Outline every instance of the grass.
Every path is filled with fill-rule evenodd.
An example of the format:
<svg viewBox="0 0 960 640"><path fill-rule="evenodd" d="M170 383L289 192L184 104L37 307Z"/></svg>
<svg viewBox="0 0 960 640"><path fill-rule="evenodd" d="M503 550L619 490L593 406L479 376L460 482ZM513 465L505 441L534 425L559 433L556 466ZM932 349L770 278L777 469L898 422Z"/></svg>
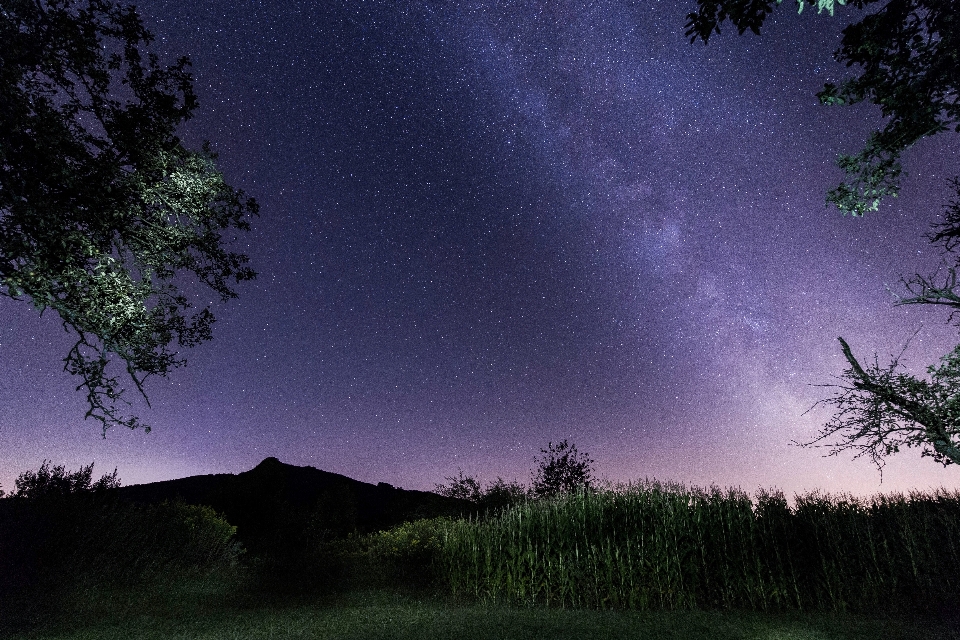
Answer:
<svg viewBox="0 0 960 640"><path fill-rule="evenodd" d="M960 632L946 624L907 618L886 618L841 614L819 614L698 611L609 611L533 608L456 603L446 598L385 589L358 589L332 596L311 596L261 600L249 595L239 597L229 584L202 582L182 583L178 589L160 588L89 595L72 602L60 617L35 630L11 636L11 640L170 640L174 639L237 640L242 639L433 640L609 639L613 638L707 640L841 640L946 640L960 638Z"/></svg>
<svg viewBox="0 0 960 640"><path fill-rule="evenodd" d="M762 494L756 508L741 492L692 491L649 484L516 506L496 516L474 521L423 520L368 536L336 542L293 557L245 559L240 563L213 562L205 572L186 569L154 575L153 581L125 587L76 583L51 600L55 605L37 609L28 624L7 635L11 640L199 638L214 640L270 638L511 640L528 638L824 640L831 639L960 640L960 619L903 612L890 605L889 593L932 599L956 593L960 494L880 498L869 503L816 496L799 497L796 511L787 510L781 494ZM194 539L230 558L223 543L223 523L207 518L211 536Z"/></svg>

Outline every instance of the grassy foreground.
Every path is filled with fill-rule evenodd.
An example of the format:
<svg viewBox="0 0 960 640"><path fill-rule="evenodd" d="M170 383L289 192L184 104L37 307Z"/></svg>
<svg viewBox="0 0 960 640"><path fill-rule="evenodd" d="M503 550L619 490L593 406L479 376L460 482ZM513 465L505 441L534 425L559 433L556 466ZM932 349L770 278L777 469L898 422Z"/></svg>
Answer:
<svg viewBox="0 0 960 640"><path fill-rule="evenodd" d="M77 594L62 601L62 610L33 629L9 636L11 640L67 639L72 640L196 639L217 640L300 638L341 640L416 639L484 640L583 639L607 640L611 638L709 640L743 639L758 640L815 640L842 639L941 640L960 639L960 624L944 620L840 614L762 613L727 611L607 611L510 607L457 603L445 597L388 588L358 588L335 594L262 595L242 588L236 576L181 581L175 589L168 586L141 587L136 590Z"/></svg>

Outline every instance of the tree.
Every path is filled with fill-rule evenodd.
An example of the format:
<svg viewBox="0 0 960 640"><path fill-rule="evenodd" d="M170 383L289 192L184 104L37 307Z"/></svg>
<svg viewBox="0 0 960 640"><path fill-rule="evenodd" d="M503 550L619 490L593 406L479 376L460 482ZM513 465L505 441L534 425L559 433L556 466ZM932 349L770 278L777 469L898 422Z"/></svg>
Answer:
<svg viewBox="0 0 960 640"><path fill-rule="evenodd" d="M85 416L101 421L104 436L111 425L150 429L135 416L121 417L115 404L124 392L117 377L105 372L112 355L121 358L132 381L150 405L142 384L150 375L166 376L171 369L185 364L170 347L174 337L180 347L191 347L211 338L213 315L207 308L187 318L184 312L193 306L171 280L190 271L225 301L238 296L227 284L252 279L257 274L244 265L249 258L221 247L224 231L250 229L246 216L258 215L257 203L223 181L208 142L198 152L186 149L174 132L198 108L186 57L162 68L156 55L142 51L154 40L132 7L122 8L112 0L5 0L0 7L0 196L0 293L18 301L27 296L41 313L50 307L59 314L64 330L78 337L65 359L64 370L81 377L89 408Z"/></svg>
<svg viewBox="0 0 960 640"><path fill-rule="evenodd" d="M462 469L458 469L458 476L454 476L444 477L450 484L435 484L436 493L443 496L471 501L478 504L481 499L483 494L482 488L478 480L471 476L464 476Z"/></svg>
<svg viewBox="0 0 960 640"><path fill-rule="evenodd" d="M542 459L534 458L538 465L538 469L534 472L531 493L537 497L548 497L564 493L569 493L581 489L590 489L595 482L592 466L594 461L585 454L578 453L576 446L568 444L567 440L563 440L557 445L548 442L548 448L540 450L543 455Z"/></svg>
<svg viewBox="0 0 960 640"><path fill-rule="evenodd" d="M101 491L119 487L120 483L116 469L110 474L105 475L91 485L92 471L94 463L81 467L78 471L71 473L66 472L64 466L60 465L50 468L50 461L44 460L40 468L37 472L28 471L21 474L15 481L16 490L9 496L34 500L55 497L64 497L72 495Z"/></svg>
<svg viewBox="0 0 960 640"><path fill-rule="evenodd" d="M488 484L485 491L478 480L471 476L464 476L463 471L458 469L458 476L445 477L449 484L435 484L436 492L440 495L471 501L484 509L496 511L522 501L529 495L528 491L521 483L515 482L508 483L501 477Z"/></svg>
<svg viewBox="0 0 960 640"><path fill-rule="evenodd" d="M960 133L960 0L890 0L886 5L843 29L843 39L834 59L863 68L863 74L838 85L828 84L817 95L823 104L853 104L869 98L888 120L885 127L872 133L861 153L837 160L848 179L828 194L826 201L854 215L877 210L882 198L899 194L900 154L921 139L951 129ZM899 356L885 369L876 360L873 366L863 368L841 336L841 349L850 367L840 376L844 384L830 386L841 389L838 395L814 404L834 404L838 411L816 440L800 446L808 446L841 431L847 441L836 446L831 455L852 447L861 451L855 458L869 452L882 475L881 456L899 451L899 445L929 447L921 453L945 465L960 463L960 374L960 347L941 359L941 365L928 367L929 382L898 371ZM775 3L768 0L698 0L699 11L689 14L686 35L707 41L713 32L720 33L719 24L729 19L742 35L748 28L756 34ZM960 296L956 292L956 267L952 267L943 285L937 284L937 274L902 280L910 296L900 296L896 304L941 304L960 309ZM926 238L941 245L944 255L953 252L960 242L960 178L950 181L959 198L948 205L946 219ZM834 12L834 0L817 0L818 9ZM849 4L861 10L879 0L850 0ZM803 11L805 0L798 0L799 10Z"/></svg>
<svg viewBox="0 0 960 640"><path fill-rule="evenodd" d="M834 449L830 455L852 448L861 450L857 457L869 452L882 475L880 456L898 452L901 444L911 447L924 446L921 456L930 456L945 466L960 462L960 345L941 359L940 365L926 368L932 379L923 380L899 371L899 355L885 368L881 368L876 357L873 366L864 368L855 357L846 341L841 337L839 341L849 366L841 376L844 383L839 385L825 385L841 390L836 396L818 402L814 405L834 405L838 411L816 439L801 446L811 445L837 433L846 431L847 441ZM951 321L960 307L960 296L954 290L956 286L956 267L950 268L944 285L935 284L936 275L925 277L918 274L903 282L911 296L898 298L897 305L916 304L934 304L952 307ZM940 231L927 236L933 243L942 243L945 254L954 251L960 239L960 180L954 179L959 197L948 205L944 222L934 227ZM857 443L865 439L867 444Z"/></svg>
<svg viewBox="0 0 960 640"><path fill-rule="evenodd" d="M901 170L900 154L921 139L948 130L960 131L960 0L890 0L885 6L843 29L843 39L833 58L850 66L857 63L864 71L859 77L847 79L839 85L828 83L817 95L822 104L849 105L869 99L888 120L884 128L873 132L860 152L854 155L841 155L837 163L847 176L839 186L828 193L827 202L835 204L842 212L858 216L867 211L876 211L882 199L899 195ZM729 18L741 35L748 29L757 34L766 17L781 0L698 0L698 11L688 14L686 33L693 43L699 37L706 45L712 33L720 33L719 25ZM818 10L834 12L834 0L817 0ZM849 4L859 10L880 0L850 0ZM806 0L797 0L801 12ZM843 0L836 0L837 5L848 4Z"/></svg>

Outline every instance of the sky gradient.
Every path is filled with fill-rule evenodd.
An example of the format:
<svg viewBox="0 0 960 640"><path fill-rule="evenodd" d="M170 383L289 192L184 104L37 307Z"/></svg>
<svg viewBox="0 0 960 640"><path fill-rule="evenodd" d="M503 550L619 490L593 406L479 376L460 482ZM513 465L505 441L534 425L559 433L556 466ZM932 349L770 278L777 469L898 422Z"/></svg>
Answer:
<svg viewBox="0 0 960 640"><path fill-rule="evenodd" d="M95 461L94 477L116 469L124 485L202 474L244 472L268 456L376 483L429 490L459 469L486 482L498 476L527 483L539 449L566 438L594 458L597 475L617 482L648 478L706 487L780 488L788 498L817 489L858 495L960 488L960 469L940 466L915 448L887 458L882 478L867 456L789 445L813 440L833 412L829 407L804 413L846 367L836 337L843 336L863 362L876 352L885 364L919 328L901 362L917 375L958 343L958 331L939 308L891 306L900 277L935 270L941 255L922 237L942 213L960 157L956 133L923 141L906 153L902 195L861 219L846 217L824 204L825 193L840 181L836 154L856 152L881 121L877 107L821 107L815 91L850 74L830 57L855 10L841 7L834 18L784 4L764 25L763 36L739 36L729 26L706 47L682 35L689 1L493 2L183 2L148 0L137 5L165 60L189 54L201 107L182 132L190 148L210 139L228 182L260 201L261 214L230 248L247 253L259 278L236 287L240 297L225 304L198 285L183 281L198 307L212 302L214 340L182 352L188 366L145 384L152 408L138 401L133 408L153 432L112 429L105 440L61 361L73 343L50 310L41 317L29 304L0 297L0 484L9 491L16 476L48 459L72 469Z"/></svg>

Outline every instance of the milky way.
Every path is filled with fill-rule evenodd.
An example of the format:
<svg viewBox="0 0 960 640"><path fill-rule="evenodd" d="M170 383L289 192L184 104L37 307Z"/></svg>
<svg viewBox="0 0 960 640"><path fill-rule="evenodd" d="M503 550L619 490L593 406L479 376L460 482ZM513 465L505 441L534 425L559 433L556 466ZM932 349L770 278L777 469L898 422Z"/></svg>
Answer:
<svg viewBox="0 0 960 640"><path fill-rule="evenodd" d="M726 29L706 46L686 40L682 28L694 2L351 2L312 7L274 1L181 3L151 0L139 6L163 56L191 55L201 107L182 134L192 147L210 138L228 181L261 201L261 217L232 246L248 254L259 279L238 286L239 300L211 305L218 318L212 341L182 353L189 365L145 386L153 407L133 404L153 433L111 430L104 441L60 361L72 344L50 311L41 318L27 304L0 299L0 484L9 489L16 475L49 459L72 468L95 460L97 472L117 469L124 484L249 469L268 455L369 481L425 490L461 469L488 482L498 476L527 482L538 449L567 437L594 458L598 475L617 481L651 478L700 486L778 487L790 496L816 489L857 494L960 487L959 475L910 449L888 459L882 478L867 457L789 445L814 439L831 410L806 411L845 368L837 337L844 336L860 356L887 360L919 329L902 361L917 374L956 344L957 331L937 309L892 307L900 276L934 269L940 257L922 236L942 211L959 158L956 134L944 134L907 151L902 196L859 220L825 207L825 192L840 182L836 154L854 152L882 121L873 106L824 107L814 92L850 73L831 59L842 25L858 13L844 8L834 18L780 8L757 37ZM185 280L197 306L217 300Z"/></svg>

